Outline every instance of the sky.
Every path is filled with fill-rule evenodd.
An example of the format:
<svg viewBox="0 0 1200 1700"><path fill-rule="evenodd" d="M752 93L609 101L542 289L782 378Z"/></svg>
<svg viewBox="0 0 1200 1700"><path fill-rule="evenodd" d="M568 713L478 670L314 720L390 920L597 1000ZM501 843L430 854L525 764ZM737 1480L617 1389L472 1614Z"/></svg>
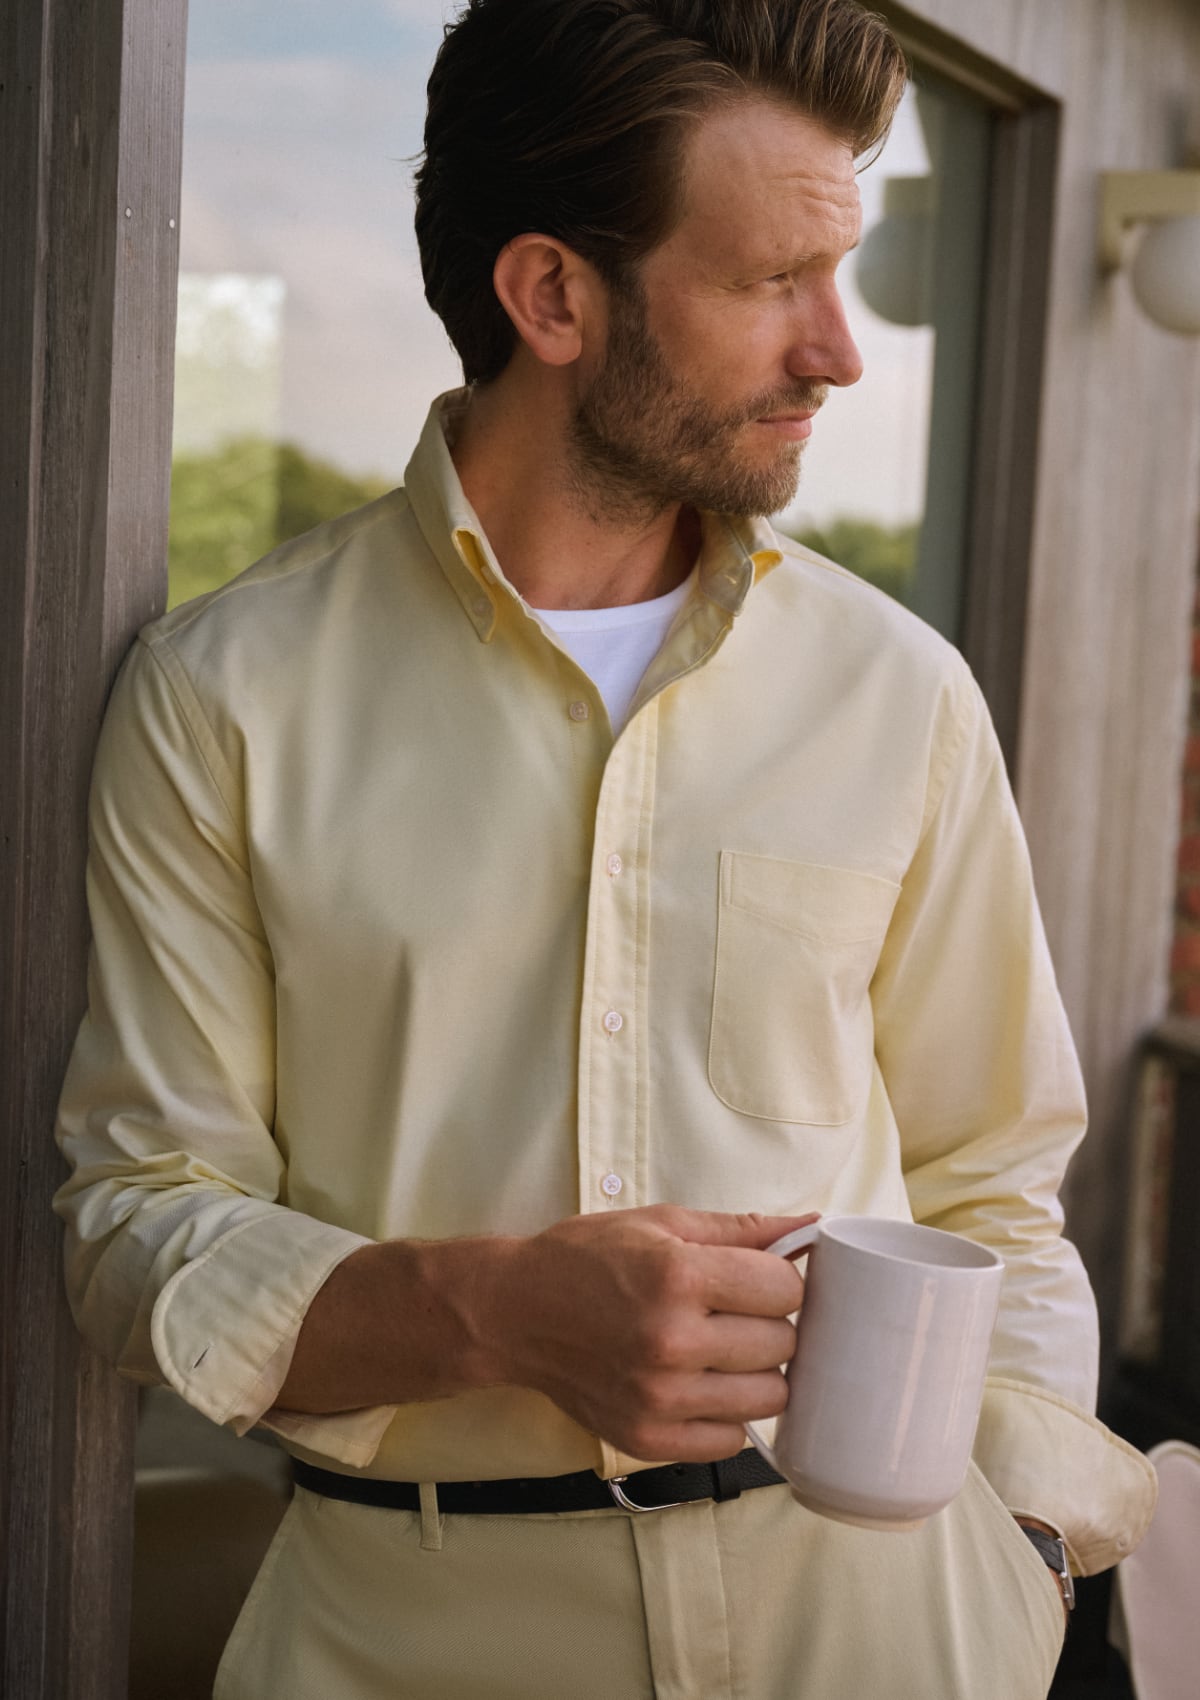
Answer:
<svg viewBox="0 0 1200 1700"><path fill-rule="evenodd" d="M425 83L452 0L291 0L287 6L259 0L190 0L181 233L181 339L206 366L200 377L181 361L177 416L178 445L199 447L219 435L223 393L230 431L274 420L280 434L351 472L400 479L432 397L461 381L456 357L423 297L412 222L412 171L421 140ZM895 523L918 517L923 499L933 334L886 324L865 307L853 283L853 256L840 278L867 370L857 387L830 395L805 454L800 496L788 517L795 523L822 524L843 513ZM879 218L885 176L924 174L929 162L913 107L906 101L884 155L859 180L867 223ZM275 342L254 359L254 400L232 355L221 383L221 350L235 345L227 321L238 291L230 276L248 279L243 293L258 334ZM221 294L221 325L204 320L203 300L210 285Z"/></svg>

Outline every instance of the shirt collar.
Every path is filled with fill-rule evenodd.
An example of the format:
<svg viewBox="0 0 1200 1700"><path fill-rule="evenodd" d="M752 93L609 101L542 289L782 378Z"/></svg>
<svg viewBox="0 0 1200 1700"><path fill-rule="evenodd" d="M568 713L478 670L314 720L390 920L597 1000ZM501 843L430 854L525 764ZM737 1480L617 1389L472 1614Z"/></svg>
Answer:
<svg viewBox="0 0 1200 1700"><path fill-rule="evenodd" d="M700 587L703 594L736 617L754 584L781 563L783 556L770 523L764 518L727 515L703 511L701 515L702 541L699 563Z"/></svg>
<svg viewBox="0 0 1200 1700"><path fill-rule="evenodd" d="M468 400L468 391L462 388L436 398L405 473L405 489L419 527L482 641L490 641L495 631L497 594L518 595L497 561L480 522L463 491L446 441ZM703 512L699 583L701 593L733 617L739 613L752 586L783 559L774 533L767 520Z"/></svg>

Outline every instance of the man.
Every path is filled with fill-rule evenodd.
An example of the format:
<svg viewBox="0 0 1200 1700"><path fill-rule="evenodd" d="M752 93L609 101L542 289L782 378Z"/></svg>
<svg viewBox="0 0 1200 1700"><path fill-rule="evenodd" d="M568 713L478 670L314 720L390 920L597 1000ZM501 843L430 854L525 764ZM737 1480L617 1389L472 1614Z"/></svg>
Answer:
<svg viewBox="0 0 1200 1700"><path fill-rule="evenodd" d="M1059 1586L1015 1516L1064 1533L1076 1570L1103 1568L1139 1536L1153 1495L1148 1467L1087 1415L1095 1380L1094 1309L1055 1199L1082 1128L1081 1092L1000 756L977 690L955 652L901 609L771 530L826 392L860 376L834 273L860 232L854 162L885 134L905 73L891 35L851 0L476 0L448 33L433 74L416 213L428 294L461 353L469 389L436 404L401 491L283 548L229 587L147 628L119 680L97 759L90 889L96 943L89 1008L63 1097L69 1283L81 1325L132 1376L167 1382L218 1423L274 1428L298 1458L298 1493L225 1654L221 1700L495 1697L1031 1697L1045 1692L1063 1629ZM996 1246L1009 1268L974 1470L958 1500L915 1535L868 1533L809 1514L743 1460L743 1422L779 1412L801 1281L764 1247L812 1211L835 1208L923 1220Z"/></svg>

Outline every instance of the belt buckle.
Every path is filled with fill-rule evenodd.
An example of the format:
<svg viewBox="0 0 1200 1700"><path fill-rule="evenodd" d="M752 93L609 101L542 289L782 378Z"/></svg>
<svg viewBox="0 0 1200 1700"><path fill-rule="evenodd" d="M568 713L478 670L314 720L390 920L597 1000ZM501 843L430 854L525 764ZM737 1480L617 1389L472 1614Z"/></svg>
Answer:
<svg viewBox="0 0 1200 1700"><path fill-rule="evenodd" d="M668 1502L658 1505L642 1505L630 1500L619 1485L629 1480L627 1474L607 1479L606 1484L614 1501L620 1508L637 1513L645 1513L677 1508L688 1502Z"/></svg>

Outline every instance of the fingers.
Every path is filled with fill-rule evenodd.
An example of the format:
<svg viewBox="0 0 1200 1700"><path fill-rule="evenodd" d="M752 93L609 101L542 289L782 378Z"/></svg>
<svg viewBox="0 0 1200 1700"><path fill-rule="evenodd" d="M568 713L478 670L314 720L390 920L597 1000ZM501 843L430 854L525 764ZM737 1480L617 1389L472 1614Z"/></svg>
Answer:
<svg viewBox="0 0 1200 1700"><path fill-rule="evenodd" d="M696 1368L727 1373L751 1372L774 1369L788 1363L795 1350L796 1335L794 1326L785 1320L727 1315L716 1315L709 1318L698 1346Z"/></svg>
<svg viewBox="0 0 1200 1700"><path fill-rule="evenodd" d="M784 1317L799 1309L803 1299L803 1279L790 1259L766 1255L763 1251L734 1247L694 1246L690 1253L697 1298L712 1312L729 1312L749 1317Z"/></svg>
<svg viewBox="0 0 1200 1700"><path fill-rule="evenodd" d="M742 1216L655 1205L608 1216L570 1218L526 1242L535 1278L525 1284L539 1297L533 1308L524 1294L512 1300L524 1318L516 1383L544 1392L575 1420L638 1459L700 1461L726 1457L744 1446L743 1422L776 1415L786 1404L786 1382L780 1369L794 1351L795 1332L787 1318L802 1305L803 1281L790 1261L764 1253L771 1241L816 1217Z"/></svg>
<svg viewBox="0 0 1200 1700"><path fill-rule="evenodd" d="M716 1246L740 1246L761 1251L784 1235L819 1219L819 1213L813 1212L799 1216L775 1217L752 1213L729 1213L691 1210L668 1206L671 1230L681 1238L697 1244Z"/></svg>
<svg viewBox="0 0 1200 1700"><path fill-rule="evenodd" d="M788 1390L785 1376L778 1369L745 1374L706 1372L689 1378L681 1385L677 1398L677 1415L688 1421L708 1421L741 1423L779 1415L787 1404Z"/></svg>
<svg viewBox="0 0 1200 1700"><path fill-rule="evenodd" d="M748 1376L714 1374L690 1378L676 1390L668 1409L648 1418L644 1415L616 1427L609 1435L618 1449L645 1460L709 1461L734 1455L748 1443L743 1423L777 1416L786 1405L787 1383L779 1372Z"/></svg>
<svg viewBox="0 0 1200 1700"><path fill-rule="evenodd" d="M741 1424L734 1425L697 1421L678 1425L662 1433L661 1442L657 1437L647 1450L632 1449L631 1456L649 1459L664 1459L686 1463L707 1462L729 1458L743 1449L749 1442Z"/></svg>

